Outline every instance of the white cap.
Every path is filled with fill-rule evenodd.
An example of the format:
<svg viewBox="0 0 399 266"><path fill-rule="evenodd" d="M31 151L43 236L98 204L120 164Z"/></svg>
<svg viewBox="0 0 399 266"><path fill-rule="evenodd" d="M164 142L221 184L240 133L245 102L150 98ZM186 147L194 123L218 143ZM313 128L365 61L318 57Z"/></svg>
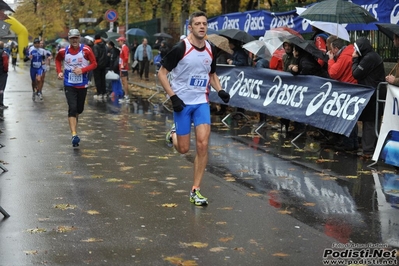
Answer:
<svg viewBox="0 0 399 266"><path fill-rule="evenodd" d="M182 40L186 38L188 36L184 35L181 35L180 38L180 40Z"/></svg>

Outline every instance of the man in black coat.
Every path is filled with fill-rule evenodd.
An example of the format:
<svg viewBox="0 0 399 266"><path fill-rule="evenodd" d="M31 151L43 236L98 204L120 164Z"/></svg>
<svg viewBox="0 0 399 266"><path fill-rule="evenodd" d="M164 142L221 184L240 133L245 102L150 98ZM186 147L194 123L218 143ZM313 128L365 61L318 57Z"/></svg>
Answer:
<svg viewBox="0 0 399 266"><path fill-rule="evenodd" d="M380 55L379 55L374 51L370 42L367 38L361 37L354 42L355 49L352 56L352 72L353 76L358 82L358 84L367 85L376 89L379 83L385 81L385 71L383 61ZM375 121L376 115L382 115L383 108L376 113L376 94L375 91L358 120L362 122L362 152L359 152L358 155L369 157L373 155L377 140L377 136L375 130Z"/></svg>
<svg viewBox="0 0 399 266"><path fill-rule="evenodd" d="M96 58L97 63L97 67L93 72L94 79L97 91L97 95L93 96L97 100L104 100L106 97L106 70L109 64L107 53L107 49L106 44L101 38L101 36L97 34L94 39L94 42L93 51Z"/></svg>

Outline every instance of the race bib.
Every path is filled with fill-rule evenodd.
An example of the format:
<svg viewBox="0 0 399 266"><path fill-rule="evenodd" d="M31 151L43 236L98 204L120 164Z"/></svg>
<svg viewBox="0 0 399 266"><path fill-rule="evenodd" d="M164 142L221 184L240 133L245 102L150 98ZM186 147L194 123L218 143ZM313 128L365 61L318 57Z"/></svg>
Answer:
<svg viewBox="0 0 399 266"><path fill-rule="evenodd" d="M33 62L33 64L32 64L34 68L39 68L43 65L42 64L41 62Z"/></svg>
<svg viewBox="0 0 399 266"><path fill-rule="evenodd" d="M68 76L68 83L75 84L82 83L83 81L83 75L76 75L75 73L71 72L70 72Z"/></svg>
<svg viewBox="0 0 399 266"><path fill-rule="evenodd" d="M196 89L202 89L206 88L206 87L208 83L208 75L191 75L189 79L189 87Z"/></svg>

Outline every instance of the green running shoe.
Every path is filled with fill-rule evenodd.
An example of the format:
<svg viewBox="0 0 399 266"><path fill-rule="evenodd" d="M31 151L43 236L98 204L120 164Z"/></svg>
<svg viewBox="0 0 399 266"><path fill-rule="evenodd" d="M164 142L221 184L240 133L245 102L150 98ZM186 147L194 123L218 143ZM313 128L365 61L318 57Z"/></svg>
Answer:
<svg viewBox="0 0 399 266"><path fill-rule="evenodd" d="M196 189L190 193L190 202L193 203L198 206L208 205L208 199L206 197L202 196L199 189Z"/></svg>

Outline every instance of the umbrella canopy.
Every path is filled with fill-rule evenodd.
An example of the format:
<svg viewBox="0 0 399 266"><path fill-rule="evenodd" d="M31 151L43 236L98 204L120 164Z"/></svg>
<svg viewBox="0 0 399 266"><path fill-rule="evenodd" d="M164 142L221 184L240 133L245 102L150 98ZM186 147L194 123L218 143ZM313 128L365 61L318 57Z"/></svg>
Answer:
<svg viewBox="0 0 399 266"><path fill-rule="evenodd" d="M170 35L166 33L160 32L162 33L156 33L152 36L158 37L165 38L173 39L174 38Z"/></svg>
<svg viewBox="0 0 399 266"><path fill-rule="evenodd" d="M323 31L332 35L334 35L341 39L348 41L350 41L350 39L349 34L344 25L336 23L327 22L315 21L311 21L310 24L311 25Z"/></svg>
<svg viewBox="0 0 399 266"><path fill-rule="evenodd" d="M292 36L287 39L290 41L290 42L303 50L309 53L318 58L325 60L327 59L323 52L316 47L313 41L303 40L305 39L300 38L297 36Z"/></svg>
<svg viewBox="0 0 399 266"><path fill-rule="evenodd" d="M376 23L377 26L380 31L386 35L393 41L393 36L394 34L399 36L399 26L398 24L382 23Z"/></svg>
<svg viewBox="0 0 399 266"><path fill-rule="evenodd" d="M207 35L207 37L208 41L212 42L215 46L226 52L230 54L233 54L233 50L229 47L229 43L228 39L222 36L220 36L216 34L209 34L211 35Z"/></svg>
<svg viewBox="0 0 399 266"><path fill-rule="evenodd" d="M132 28L127 31L126 32L127 36L128 35L136 36L149 37L148 33L145 31L139 28Z"/></svg>
<svg viewBox="0 0 399 266"><path fill-rule="evenodd" d="M365 24L377 21L375 17L362 7L354 3L343 0L330 0L326 1L319 2L308 8L302 13L298 16L313 21L318 21L340 23L344 23Z"/></svg>
<svg viewBox="0 0 399 266"><path fill-rule="evenodd" d="M243 43L247 43L256 39L253 36L242 30L234 29L226 29L218 31L219 35L235 40L239 41Z"/></svg>
<svg viewBox="0 0 399 266"><path fill-rule="evenodd" d="M243 48L255 55L260 57L265 58L266 56L266 44L264 41L258 40L254 40L243 45Z"/></svg>
<svg viewBox="0 0 399 266"><path fill-rule="evenodd" d="M336 36L341 39L348 41L350 41L349 33L348 32L345 27L347 26L340 24L331 22L315 21L309 21L310 25L311 25L325 32ZM307 9L305 8L296 7L296 12L300 15Z"/></svg>
<svg viewBox="0 0 399 266"><path fill-rule="evenodd" d="M277 27L279 28L274 28L265 32L265 34L263 40L265 42L266 46L265 54L265 58L271 58L275 51L282 47L283 43L286 39L288 39L293 36L298 36L296 37L304 39L303 38L300 33L299 33L292 29L287 27Z"/></svg>

